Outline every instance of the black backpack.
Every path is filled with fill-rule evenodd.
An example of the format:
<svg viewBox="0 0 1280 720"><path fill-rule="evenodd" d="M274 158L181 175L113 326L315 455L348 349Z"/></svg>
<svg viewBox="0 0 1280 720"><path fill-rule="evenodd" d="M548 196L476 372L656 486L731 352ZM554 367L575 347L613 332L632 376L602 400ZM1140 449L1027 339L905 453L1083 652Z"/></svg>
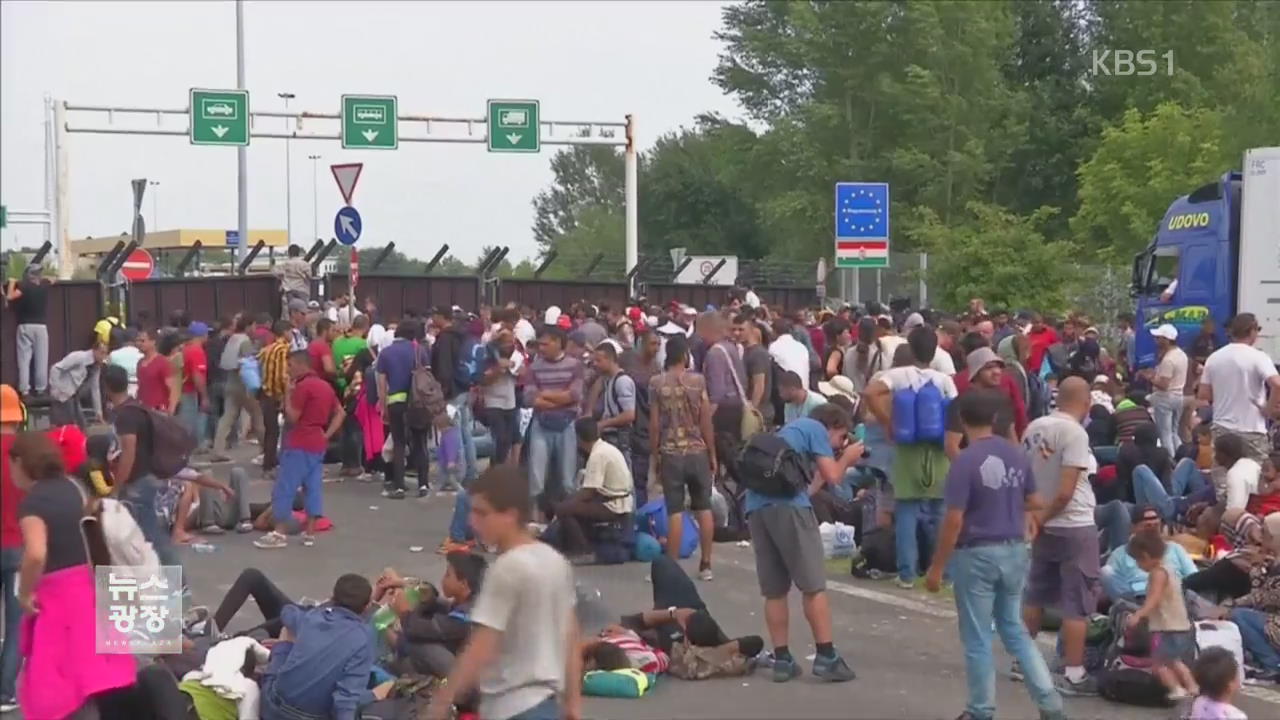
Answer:
<svg viewBox="0 0 1280 720"><path fill-rule="evenodd" d="M805 461L788 443L775 433L762 433L756 435L746 442L738 458L738 474L746 488L770 497L788 498L805 491L811 479L811 475Z"/></svg>

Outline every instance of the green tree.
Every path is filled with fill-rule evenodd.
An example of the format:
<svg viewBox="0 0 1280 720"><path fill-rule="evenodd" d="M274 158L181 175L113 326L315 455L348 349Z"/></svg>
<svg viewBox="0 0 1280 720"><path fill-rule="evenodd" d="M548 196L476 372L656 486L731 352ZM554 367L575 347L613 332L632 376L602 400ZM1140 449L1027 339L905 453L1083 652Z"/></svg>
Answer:
<svg viewBox="0 0 1280 720"><path fill-rule="evenodd" d="M624 183L625 168L622 154L615 147L594 145L588 146L577 145L555 153L551 163L554 180L551 186L537 195L533 201L535 216L532 232L536 241L545 249L551 246L556 238L577 228L580 213L586 208L605 207L621 212L625 202Z"/></svg>
<svg viewBox="0 0 1280 720"><path fill-rule="evenodd" d="M452 254L448 254L439 262L433 270L432 274L438 276L450 276L448 277L473 275L475 270L474 266L466 263L453 256Z"/></svg>
<svg viewBox="0 0 1280 720"><path fill-rule="evenodd" d="M934 211L926 208L919 211L921 216L913 231L916 244L930 253L927 275L931 301L941 307L955 309L963 308L971 297L982 297L992 307L1062 310L1066 308L1071 275L1063 271L1073 258L1074 248L1068 242L1046 242L1042 229L1057 211L1053 208L1041 208L1028 215L1017 215L994 205L975 202L969 204L964 214L948 223L941 220Z"/></svg>
<svg viewBox="0 0 1280 720"><path fill-rule="evenodd" d="M373 270L372 263L385 249L386 245L381 246L361 246L359 255L361 271L365 273L375 272L380 274L406 275L420 273L424 265L422 261L408 257L404 252L397 248L392 248L377 269ZM343 267L345 263L339 262L338 267L340 272L345 273Z"/></svg>
<svg viewBox="0 0 1280 720"><path fill-rule="evenodd" d="M1106 263L1123 263L1151 240L1166 209L1177 198L1214 179L1229 168L1238 167L1241 148L1227 148L1222 132L1222 114L1210 109L1188 109L1173 103L1164 103L1147 116L1136 110L1127 111L1119 124L1105 129L1095 154L1079 168L1079 210L1069 225L1076 237Z"/></svg>

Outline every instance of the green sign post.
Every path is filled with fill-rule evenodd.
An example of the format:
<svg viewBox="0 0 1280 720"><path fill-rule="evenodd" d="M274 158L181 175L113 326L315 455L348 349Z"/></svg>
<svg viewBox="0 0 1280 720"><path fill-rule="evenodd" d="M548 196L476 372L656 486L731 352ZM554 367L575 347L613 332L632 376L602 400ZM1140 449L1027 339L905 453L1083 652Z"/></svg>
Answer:
<svg viewBox="0 0 1280 720"><path fill-rule="evenodd" d="M249 144L249 92L242 90L209 90L192 88L190 92L189 112L190 138L191 144L243 146Z"/></svg>
<svg viewBox="0 0 1280 720"><path fill-rule="evenodd" d="M342 121L341 136L343 149L375 148L380 149L396 149L398 145L397 118L397 98L393 96L342 95Z"/></svg>
<svg viewBox="0 0 1280 720"><path fill-rule="evenodd" d="M539 101L535 100L492 100L488 101L487 121L488 129L488 151L493 152L516 152L535 153L540 151Z"/></svg>
<svg viewBox="0 0 1280 720"><path fill-rule="evenodd" d="M0 229L7 227L7 207L3 205L0 205Z"/></svg>

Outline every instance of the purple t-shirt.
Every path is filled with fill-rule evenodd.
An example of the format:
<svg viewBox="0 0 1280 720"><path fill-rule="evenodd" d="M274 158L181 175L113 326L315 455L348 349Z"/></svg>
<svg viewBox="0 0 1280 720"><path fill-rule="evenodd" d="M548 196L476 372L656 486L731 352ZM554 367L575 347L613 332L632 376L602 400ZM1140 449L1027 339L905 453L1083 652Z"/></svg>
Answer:
<svg viewBox="0 0 1280 720"><path fill-rule="evenodd" d="M1022 539L1025 535L1024 511L1026 497L1032 494L1035 488L1030 466L1021 448L1000 437L993 436L978 440L959 453L952 462L945 483L944 498L948 509L964 510L964 524L956 547L962 547Z"/></svg>

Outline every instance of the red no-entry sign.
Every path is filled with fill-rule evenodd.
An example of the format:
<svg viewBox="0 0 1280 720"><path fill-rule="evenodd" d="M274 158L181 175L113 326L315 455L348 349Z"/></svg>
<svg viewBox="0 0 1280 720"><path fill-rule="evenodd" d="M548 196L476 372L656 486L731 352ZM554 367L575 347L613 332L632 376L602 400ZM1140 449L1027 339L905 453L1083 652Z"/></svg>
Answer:
<svg viewBox="0 0 1280 720"><path fill-rule="evenodd" d="M128 257L121 267L121 274L131 282L146 279L152 276L155 265L152 255L145 249L137 247Z"/></svg>

